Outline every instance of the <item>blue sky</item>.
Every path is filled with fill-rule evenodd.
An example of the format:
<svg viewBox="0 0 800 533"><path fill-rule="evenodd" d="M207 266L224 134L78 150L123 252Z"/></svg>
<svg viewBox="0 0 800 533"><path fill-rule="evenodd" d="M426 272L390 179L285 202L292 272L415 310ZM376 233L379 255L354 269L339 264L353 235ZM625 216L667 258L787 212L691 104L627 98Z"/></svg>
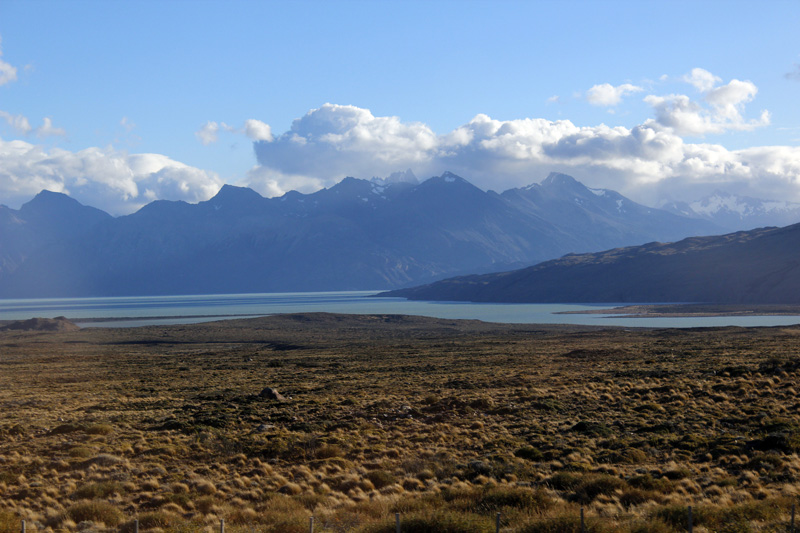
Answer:
<svg viewBox="0 0 800 533"><path fill-rule="evenodd" d="M294 188L307 192L331 185L346 175L368 178L410 168L422 179L451 169L484 189L501 190L540 181L552 170L570 173L590 186L612 188L650 205L669 199L691 200L718 188L760 197L800 200L800 2L689 2L345 1L247 2L243 1L79 2L2 0L0 10L0 202L15 208L43 188L67 192L81 201L121 215L157 198L192 201L207 199L224 183L250 186L270 197Z"/></svg>

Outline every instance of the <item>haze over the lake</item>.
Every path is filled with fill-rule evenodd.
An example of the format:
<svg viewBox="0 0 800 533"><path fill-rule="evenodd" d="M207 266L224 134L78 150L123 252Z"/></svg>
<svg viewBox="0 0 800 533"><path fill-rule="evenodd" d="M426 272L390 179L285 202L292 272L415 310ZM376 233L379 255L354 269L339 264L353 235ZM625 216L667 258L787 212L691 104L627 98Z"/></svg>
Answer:
<svg viewBox="0 0 800 533"><path fill-rule="evenodd" d="M650 206L673 200L694 200L717 189L760 198L800 201L800 109L796 104L800 83L800 3L774 1L755 6L748 2L351 2L7 2L0 5L0 201L15 209L43 189L61 192L116 215L129 213L156 199L196 202L211 198L224 183L247 186L266 196L330 187L346 176L369 178L409 169L423 179L450 169L484 189L503 190L539 181L552 171L574 174L589 186L613 189Z"/></svg>

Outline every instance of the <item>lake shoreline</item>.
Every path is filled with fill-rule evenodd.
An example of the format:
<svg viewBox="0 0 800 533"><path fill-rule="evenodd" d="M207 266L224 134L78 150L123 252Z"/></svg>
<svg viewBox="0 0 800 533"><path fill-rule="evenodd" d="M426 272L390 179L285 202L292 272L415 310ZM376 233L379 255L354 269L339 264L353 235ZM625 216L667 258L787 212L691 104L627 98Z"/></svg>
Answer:
<svg viewBox="0 0 800 533"><path fill-rule="evenodd" d="M753 305L731 304L677 304L641 304L621 306L610 309L595 310L564 311L555 314L578 314L589 315L594 314L617 315L621 318L681 318L704 317L741 317L764 316L800 316L800 305L783 305L759 304Z"/></svg>

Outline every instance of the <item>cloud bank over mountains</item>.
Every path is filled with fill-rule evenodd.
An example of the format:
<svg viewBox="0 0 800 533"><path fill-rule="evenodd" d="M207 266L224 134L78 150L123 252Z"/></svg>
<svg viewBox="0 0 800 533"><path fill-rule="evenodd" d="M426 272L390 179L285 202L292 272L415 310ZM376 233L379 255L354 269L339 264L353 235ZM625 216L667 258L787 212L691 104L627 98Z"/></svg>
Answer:
<svg viewBox="0 0 800 533"><path fill-rule="evenodd" d="M0 197L4 203L27 201L43 189L66 193L85 204L101 208L113 214L127 214L147 203L159 199L185 200L191 202L204 200L214 195L224 183L216 174L189 166L159 154L130 154L110 148L89 148L76 152L55 148L50 150L21 140L8 141L0 140Z"/></svg>
<svg viewBox="0 0 800 533"><path fill-rule="evenodd" d="M752 82L733 79L728 82L699 67L678 79L692 94L657 94L645 84L595 85L579 96L590 104L613 109L633 98L650 106L651 116L636 126L580 126L569 120L534 118L498 120L482 113L449 132L437 133L422 122L406 122L395 116L374 116L369 110L351 105L325 104L295 120L288 131L276 136L268 124L252 118L239 127L210 120L194 133L204 146L218 141L221 134L243 135L252 141L257 164L235 184L249 186L269 197L294 189L309 192L332 185L346 176L368 178L410 168L422 179L449 170L467 178L481 188L500 191L537 182L554 170L574 175L589 186L615 189L638 201L653 205L668 199L692 200L717 188L757 197L800 201L800 148L792 146L760 146L736 150L704 141L704 136L756 129L770 124L770 112L748 113L747 106L755 99L759 89ZM68 193L83 202L119 214L128 213L155 199L199 201L212 197L224 182L216 173L187 165L160 154L132 154L110 147L68 151L23 140L0 140L0 202L15 206L44 188ZM40 128L33 128L25 115L0 110L0 116L19 136L63 136L67 134L47 117ZM9 84L16 79L16 69L0 60L0 82Z"/></svg>
<svg viewBox="0 0 800 533"><path fill-rule="evenodd" d="M250 174L245 184L272 196L290 187L308 190L331 185L346 175L359 177L384 176L400 168L410 168L419 176L438 175L446 169L465 176L482 188L499 190L526 185L554 171L571 173L593 186L611 188L651 205L667 198L692 199L719 187L756 196L799 199L800 148L785 146L772 146L730 150L721 145L687 141L685 137L748 130L770 124L769 112L763 110L757 119L747 118L745 107L757 95L757 87L751 82L734 79L723 85L720 78L702 69L695 69L681 79L699 92L699 100L682 94L644 96L644 102L651 106L655 116L632 128L617 126L579 126L570 121L529 118L500 121L481 113L449 133L438 135L423 123L405 123L398 117L375 117L369 110L351 106L327 104L294 121L290 130L272 140L254 142L258 166ZM644 88L629 84L617 85L594 85L586 94L586 100L595 105L614 106Z"/></svg>

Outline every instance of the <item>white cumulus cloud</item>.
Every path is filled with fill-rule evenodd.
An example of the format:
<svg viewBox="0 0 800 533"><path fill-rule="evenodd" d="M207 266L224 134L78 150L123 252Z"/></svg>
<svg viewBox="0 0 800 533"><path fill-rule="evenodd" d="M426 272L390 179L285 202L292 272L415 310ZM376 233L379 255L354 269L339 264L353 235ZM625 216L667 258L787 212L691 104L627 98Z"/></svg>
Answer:
<svg viewBox="0 0 800 533"><path fill-rule="evenodd" d="M249 177L249 183L266 194L272 189L260 185L270 181L289 184L305 183L304 190L316 183L328 185L347 175L363 176L388 175L395 170L429 162L438 148L438 138L428 126L420 123L404 123L397 117L375 117L369 110L347 105L326 104L319 108L311 110L305 116L294 121L289 131L271 141L263 140L254 142L257 159L263 168ZM286 184L278 188L286 191Z"/></svg>
<svg viewBox="0 0 800 533"><path fill-rule="evenodd" d="M159 154L130 154L110 148L104 149L94 147L75 152L56 148L51 150L19 140L5 141L0 139L0 196L7 205L18 207L43 189L67 193L85 204L98 207L116 215L130 213L154 199L182 200L195 202L208 199L218 191L223 181L215 174L189 166Z"/></svg>
<svg viewBox="0 0 800 533"><path fill-rule="evenodd" d="M586 92L586 98L589 103L596 106L611 107L618 105L626 94L636 92L640 92L645 90L641 87L630 84L624 84L616 86L606 83L598 85L595 85Z"/></svg>
<svg viewBox="0 0 800 533"><path fill-rule="evenodd" d="M24 115L20 114L13 115L10 113L0 110L0 118L4 119L18 134L25 135L29 134L32 129L28 119Z"/></svg>
<svg viewBox="0 0 800 533"><path fill-rule="evenodd" d="M745 105L754 99L759 89L751 82L734 79L725 85L715 86L720 79L704 70L697 68L683 78L704 92L703 101L696 101L685 95L675 94L665 96L649 95L643 100L654 108L656 121L663 126L670 128L680 135L701 135L722 133L726 131L736 131L750 130L770 124L770 113L763 110L757 119L748 119L744 117Z"/></svg>
<svg viewBox="0 0 800 533"><path fill-rule="evenodd" d="M245 121L244 132L247 137L254 141L272 141L273 138L270 126L262 121L255 119L249 119Z"/></svg>
<svg viewBox="0 0 800 533"><path fill-rule="evenodd" d="M38 137L43 138L55 136L66 136L66 132L64 129L53 126L51 118L45 117L43 120L43 124L35 130L35 133Z"/></svg>
<svg viewBox="0 0 800 533"><path fill-rule="evenodd" d="M209 121L194 133L197 138L203 145L208 145L217 142L219 131L223 130L230 133L246 135L250 140L257 141L265 140L270 142L273 138L270 126L262 121L255 119L247 119L241 129L223 122L218 123L214 121Z"/></svg>
<svg viewBox="0 0 800 533"><path fill-rule="evenodd" d="M717 83L723 80L719 77L714 75L705 69L699 68L695 68L687 74L682 77L682 80L694 86L698 90L702 92L706 92L712 89Z"/></svg>
<svg viewBox="0 0 800 533"><path fill-rule="evenodd" d="M0 86L13 82L17 80L17 68L8 63L1 59L3 54L2 51L2 40L0 37Z"/></svg>
<svg viewBox="0 0 800 533"><path fill-rule="evenodd" d="M218 133L220 126L217 122L211 121L207 121L200 129L195 132L195 135L200 142L204 145L208 145L217 141L218 139Z"/></svg>

